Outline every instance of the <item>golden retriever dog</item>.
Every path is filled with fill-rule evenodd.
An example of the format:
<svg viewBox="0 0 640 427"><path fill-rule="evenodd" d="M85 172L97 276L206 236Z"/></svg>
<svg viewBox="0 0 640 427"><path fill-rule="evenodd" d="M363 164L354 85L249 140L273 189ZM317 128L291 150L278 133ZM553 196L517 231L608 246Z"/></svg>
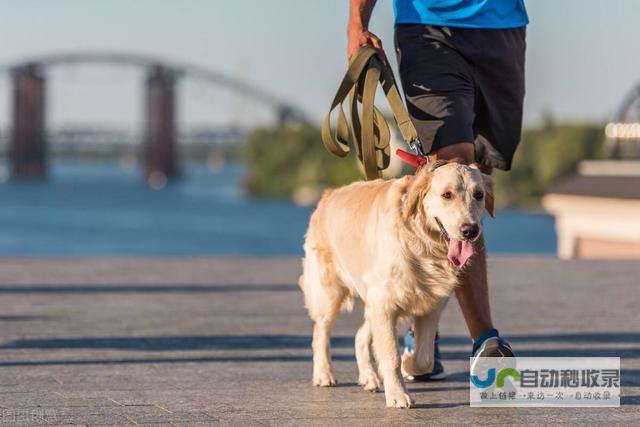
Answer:
<svg viewBox="0 0 640 427"><path fill-rule="evenodd" d="M441 310L458 281L460 270L474 253L473 241L482 233L482 219L485 208L493 216L493 186L491 177L481 173L477 167L439 161L414 175L388 181L380 180L354 183L338 189L325 192L311 218L304 245L303 274L300 278L300 285L304 293L305 305L313 322L313 384L317 386L335 386L336 381L332 372L330 354L330 332L338 312L352 310L357 297L362 301L364 319L355 336L355 349L360 383L367 391L378 391L383 380L387 407L407 408L414 404L406 389L402 376L432 372L434 339ZM400 357L395 325L401 319L414 321L415 350ZM379 369L374 369L371 346Z"/></svg>

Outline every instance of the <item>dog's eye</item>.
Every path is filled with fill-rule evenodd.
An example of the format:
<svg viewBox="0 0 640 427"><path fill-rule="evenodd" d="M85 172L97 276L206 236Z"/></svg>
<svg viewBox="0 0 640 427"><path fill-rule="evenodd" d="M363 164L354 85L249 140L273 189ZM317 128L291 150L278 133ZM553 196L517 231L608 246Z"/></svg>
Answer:
<svg viewBox="0 0 640 427"><path fill-rule="evenodd" d="M473 195L474 199L479 200L480 200L484 197L484 193L480 191L475 191Z"/></svg>
<svg viewBox="0 0 640 427"><path fill-rule="evenodd" d="M442 193L442 198L447 199L451 199L452 197L452 193L449 191Z"/></svg>

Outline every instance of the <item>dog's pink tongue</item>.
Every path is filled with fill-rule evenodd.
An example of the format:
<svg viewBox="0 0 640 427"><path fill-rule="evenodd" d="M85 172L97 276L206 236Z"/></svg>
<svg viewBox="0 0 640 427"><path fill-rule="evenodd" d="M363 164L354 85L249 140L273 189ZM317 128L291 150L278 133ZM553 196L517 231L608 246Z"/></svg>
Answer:
<svg viewBox="0 0 640 427"><path fill-rule="evenodd" d="M454 266L458 267L462 267L466 262L474 253L474 250L472 242L460 240L454 238L450 238L448 248L448 258Z"/></svg>

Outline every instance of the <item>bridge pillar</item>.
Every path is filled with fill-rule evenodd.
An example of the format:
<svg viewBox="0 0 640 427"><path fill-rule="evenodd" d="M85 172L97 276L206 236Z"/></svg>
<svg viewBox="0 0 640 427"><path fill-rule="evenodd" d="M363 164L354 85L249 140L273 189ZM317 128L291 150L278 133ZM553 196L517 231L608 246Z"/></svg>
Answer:
<svg viewBox="0 0 640 427"><path fill-rule="evenodd" d="M146 83L146 125L144 143L145 178L150 185L162 187L171 178L177 176L178 172L177 163L175 112L175 75L172 70L161 66L154 66L149 72Z"/></svg>
<svg viewBox="0 0 640 427"><path fill-rule="evenodd" d="M46 175L45 107L45 79L41 74L38 64L27 64L16 69L13 74L13 109L12 126L9 153L11 168L11 176L15 179L44 179Z"/></svg>

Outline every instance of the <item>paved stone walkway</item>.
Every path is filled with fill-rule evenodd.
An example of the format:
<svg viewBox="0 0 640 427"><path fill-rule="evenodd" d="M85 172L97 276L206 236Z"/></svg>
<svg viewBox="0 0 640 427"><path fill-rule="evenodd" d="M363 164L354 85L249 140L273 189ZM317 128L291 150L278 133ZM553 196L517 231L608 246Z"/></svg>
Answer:
<svg viewBox="0 0 640 427"><path fill-rule="evenodd" d="M166 424L183 425L364 425L606 423L625 425L640 424L640 262L563 262L550 258L495 257L490 264L495 321L520 355L571 356L622 356L623 407L619 408L577 409L469 408L466 369L470 344L455 299L449 303L440 326L449 381L409 386L418 408L410 410L385 409L383 395L364 392L356 384L357 377L352 345L358 314L341 316L334 334L334 361L339 387L330 390L311 387L310 323L303 308L301 294L295 284L300 271L299 260L292 258L251 259L241 258L159 259L150 258L0 259L0 425L106 425Z"/></svg>

